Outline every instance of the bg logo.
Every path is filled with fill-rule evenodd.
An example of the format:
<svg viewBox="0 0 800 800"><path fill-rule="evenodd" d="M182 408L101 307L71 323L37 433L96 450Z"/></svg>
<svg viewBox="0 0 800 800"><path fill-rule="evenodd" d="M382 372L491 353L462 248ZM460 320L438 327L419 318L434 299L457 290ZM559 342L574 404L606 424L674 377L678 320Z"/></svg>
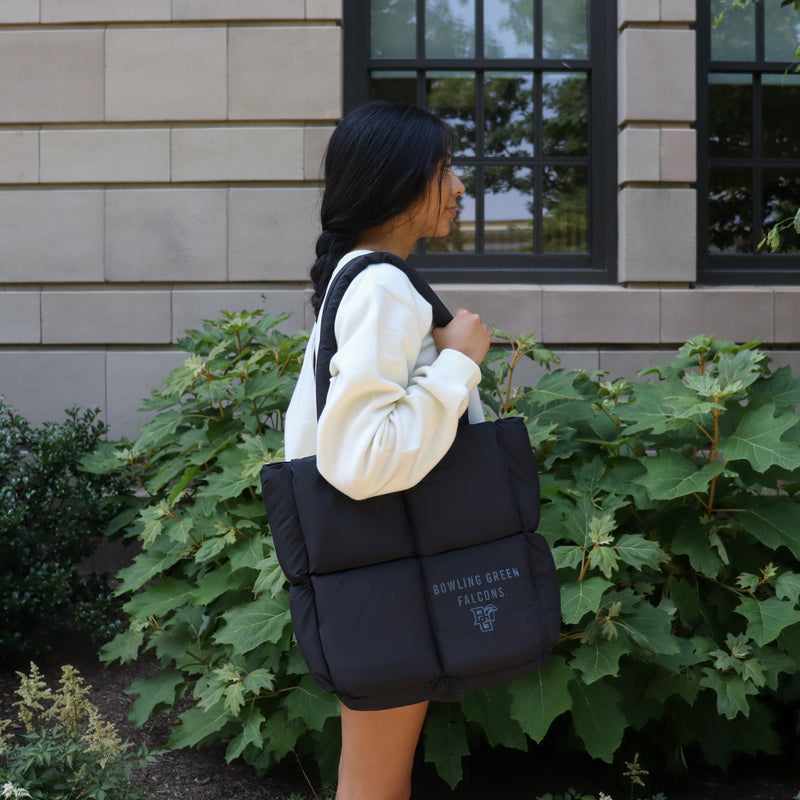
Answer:
<svg viewBox="0 0 800 800"><path fill-rule="evenodd" d="M474 620L474 625L478 626L481 632L489 632L493 631L497 609L493 603L485 606L471 607Z"/></svg>

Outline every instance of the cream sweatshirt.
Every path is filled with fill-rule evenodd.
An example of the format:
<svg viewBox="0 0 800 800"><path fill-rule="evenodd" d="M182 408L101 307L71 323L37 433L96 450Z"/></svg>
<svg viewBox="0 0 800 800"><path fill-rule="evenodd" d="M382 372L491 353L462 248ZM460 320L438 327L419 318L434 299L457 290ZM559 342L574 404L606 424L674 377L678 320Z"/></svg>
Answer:
<svg viewBox="0 0 800 800"><path fill-rule="evenodd" d="M328 482L355 500L414 487L438 462L453 443L459 418L467 408L470 424L484 419L477 391L481 369L467 356L450 348L438 353L432 335L432 310L403 272L389 264L370 265L356 277L344 295L336 316L335 331L338 349L331 362L330 386L323 414L317 422L314 358L318 345L318 324L312 329L299 379L285 421L285 453L287 460L316 454L318 470ZM368 251L349 252L337 265L334 275L351 259Z"/></svg>

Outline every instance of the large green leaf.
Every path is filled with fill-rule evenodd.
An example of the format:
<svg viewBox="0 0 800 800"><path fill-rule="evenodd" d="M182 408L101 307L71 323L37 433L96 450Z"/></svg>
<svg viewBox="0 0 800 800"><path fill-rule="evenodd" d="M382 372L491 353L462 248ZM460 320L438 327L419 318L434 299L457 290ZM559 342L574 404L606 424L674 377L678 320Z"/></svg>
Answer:
<svg viewBox="0 0 800 800"><path fill-rule="evenodd" d="M758 600L754 598L743 597L736 611L748 620L746 632L759 646L763 646L775 640L784 629L800 622L800 611L793 602L773 597L762 600Z"/></svg>
<svg viewBox="0 0 800 800"><path fill-rule="evenodd" d="M594 613L599 609L603 593L610 587L614 585L612 581L598 576L594 576L579 582L561 584L561 604L562 618L565 624L577 624L587 612Z"/></svg>
<svg viewBox="0 0 800 800"><path fill-rule="evenodd" d="M162 671L135 681L125 690L125 694L135 694L139 696L130 709L128 717L136 726L141 726L153 715L162 710L172 707L179 695L179 690L185 686L185 678L179 671Z"/></svg>
<svg viewBox="0 0 800 800"><path fill-rule="evenodd" d="M769 548L776 549L781 546L788 548L796 559L800 559L800 537L797 533L800 529L800 505L789 497L742 496L736 499L737 508L742 509L737 515L737 519L745 530Z"/></svg>
<svg viewBox="0 0 800 800"><path fill-rule="evenodd" d="M262 726L265 721L262 711L257 705L251 704L245 712L242 722L242 732L229 743L225 756L227 763L242 755L248 745L252 745L260 749L264 746L264 737L262 733Z"/></svg>
<svg viewBox="0 0 800 800"><path fill-rule="evenodd" d="M439 703L431 706L426 719L424 731L424 744L425 760L434 763L439 774L453 789L463 776L462 757L469 755L469 747L466 735L466 726L458 705L453 703Z"/></svg>
<svg viewBox="0 0 800 800"><path fill-rule="evenodd" d="M660 565L670 559L658 542L650 540L639 534L623 534L614 544L614 548L620 559L635 569L641 570L643 566L648 566L655 570L659 569Z"/></svg>
<svg viewBox="0 0 800 800"><path fill-rule="evenodd" d="M730 671L723 673L712 669L700 681L701 685L712 690L716 693L717 711L728 719L733 719L741 712L746 718L750 713L748 696L758 695L758 688L751 682Z"/></svg>
<svg viewBox="0 0 800 800"><path fill-rule="evenodd" d="M570 691L573 699L572 712L576 732L583 741L590 756L611 763L619 747L628 724L627 718L621 707L622 696L619 690L607 680L602 679L589 685L577 680L570 682Z"/></svg>
<svg viewBox="0 0 800 800"><path fill-rule="evenodd" d="M289 719L301 719L309 730L322 730L325 722L330 717L337 716L340 712L340 705L336 696L322 690L309 675L304 675L297 686L285 694L284 703Z"/></svg>
<svg viewBox="0 0 800 800"><path fill-rule="evenodd" d="M606 676L617 677L619 670L619 661L622 656L631 651L628 644L619 637L610 641L602 637L590 644L583 643L578 647L569 665L572 669L580 671L583 683L588 685Z"/></svg>
<svg viewBox="0 0 800 800"><path fill-rule="evenodd" d="M198 745L207 740L215 739L222 736L234 718L224 706L221 702L206 710L198 707L191 708L180 715L181 723L172 731L167 746L174 748L180 748Z"/></svg>
<svg viewBox="0 0 800 800"><path fill-rule="evenodd" d="M526 734L536 742L541 742L553 721L560 715L571 708L572 702L568 685L575 675L566 663L566 659L560 655L552 655L546 664L533 674L517 679L509 684L507 688L512 697L511 706L511 714Z"/></svg>
<svg viewBox="0 0 800 800"><path fill-rule="evenodd" d="M125 611L133 617L152 618L158 618L170 614L191 600L193 588L188 582L169 577L165 577L160 583L149 585L140 593L135 595L124 607Z"/></svg>
<svg viewBox="0 0 800 800"><path fill-rule="evenodd" d="M236 653L241 654L249 652L265 642L277 643L282 637L285 626L290 622L287 594L273 598L263 595L244 605L233 608L222 615L225 625L214 635L214 641L219 644L231 644Z"/></svg>
<svg viewBox="0 0 800 800"><path fill-rule="evenodd" d="M775 416L775 403L768 403L744 416L734 433L725 439L721 445L724 456L729 462L741 459L747 460L756 471L763 472L775 465L791 470L800 469L800 440L797 414L790 412L783 412ZM783 435L793 429L793 437L789 440L782 440Z"/></svg>
<svg viewBox="0 0 800 800"><path fill-rule="evenodd" d="M527 750L527 740L518 722L510 714L510 696L504 686L467 692L461 703L461 707L467 721L479 723L492 747L500 746L523 750Z"/></svg>
<svg viewBox="0 0 800 800"><path fill-rule="evenodd" d="M652 498L660 500L670 500L692 494L703 494L707 492L712 479L724 471L724 465L720 462L711 462L698 469L692 461L678 453L669 451L643 460L648 469L644 475L634 478L634 482L644 486Z"/></svg>

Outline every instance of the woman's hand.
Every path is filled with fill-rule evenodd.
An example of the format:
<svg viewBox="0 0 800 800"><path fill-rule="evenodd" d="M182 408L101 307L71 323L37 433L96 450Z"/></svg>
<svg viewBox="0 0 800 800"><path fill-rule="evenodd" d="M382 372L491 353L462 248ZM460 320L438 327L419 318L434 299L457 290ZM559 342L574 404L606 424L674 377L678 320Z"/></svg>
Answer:
<svg viewBox="0 0 800 800"><path fill-rule="evenodd" d="M458 309L453 319L447 326L433 329L432 334L439 352L445 349L453 349L466 355L479 365L487 354L491 341L491 333L489 329L481 320L480 316L463 309Z"/></svg>

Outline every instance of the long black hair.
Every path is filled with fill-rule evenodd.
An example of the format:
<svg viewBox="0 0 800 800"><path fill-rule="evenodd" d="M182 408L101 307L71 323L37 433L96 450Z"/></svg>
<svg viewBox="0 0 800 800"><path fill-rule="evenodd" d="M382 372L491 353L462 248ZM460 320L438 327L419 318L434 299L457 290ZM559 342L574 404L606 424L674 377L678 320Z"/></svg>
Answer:
<svg viewBox="0 0 800 800"><path fill-rule="evenodd" d="M449 128L440 118L418 107L374 100L359 107L345 116L333 132L328 144L324 160L326 184L321 205L322 232L316 243L316 260L310 272L315 292L311 302L317 315L332 273L340 258L352 249L360 232L381 224L406 211L424 194L431 179L450 160L451 140Z"/></svg>

